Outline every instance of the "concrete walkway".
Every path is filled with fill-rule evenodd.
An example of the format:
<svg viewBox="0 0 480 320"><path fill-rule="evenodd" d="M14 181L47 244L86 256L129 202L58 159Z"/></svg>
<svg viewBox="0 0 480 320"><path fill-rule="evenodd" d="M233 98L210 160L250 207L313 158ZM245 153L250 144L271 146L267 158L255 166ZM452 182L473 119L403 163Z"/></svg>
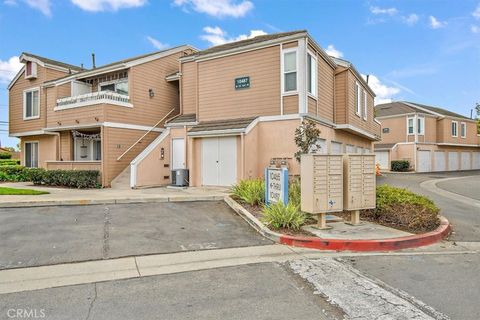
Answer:
<svg viewBox="0 0 480 320"><path fill-rule="evenodd" d="M222 187L192 187L184 189L177 189L162 187L139 189L74 189L34 186L32 183L26 182L20 183L2 183L0 186L24 189L30 189L48 191L49 194L33 196L27 195L4 195L0 196L0 207L25 207L38 206L61 205L71 205L129 203L152 202L183 201L192 201L223 200L224 196L228 194L228 188Z"/></svg>

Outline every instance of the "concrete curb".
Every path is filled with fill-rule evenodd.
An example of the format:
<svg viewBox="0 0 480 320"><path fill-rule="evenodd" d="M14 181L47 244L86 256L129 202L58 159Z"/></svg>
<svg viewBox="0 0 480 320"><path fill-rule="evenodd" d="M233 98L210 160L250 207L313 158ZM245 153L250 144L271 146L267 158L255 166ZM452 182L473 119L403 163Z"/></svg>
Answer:
<svg viewBox="0 0 480 320"><path fill-rule="evenodd" d="M111 204L126 204L154 202L180 202L203 201L220 201L224 200L224 196L183 196L160 197L142 198L105 199L98 199L90 200L86 199L70 200L47 200L41 201L19 202L0 202L0 208L11 208L32 207L55 206L69 206L88 205Z"/></svg>
<svg viewBox="0 0 480 320"><path fill-rule="evenodd" d="M298 247L302 247L321 250L352 251L364 252L375 251L390 251L411 248L415 248L432 244L441 240L449 234L451 230L451 226L448 220L444 217L440 216L441 224L436 230L427 233L396 238L386 239L357 240L339 239L329 239L313 237L292 236L277 233L272 231L234 200L230 196L226 196L224 200L229 206L251 225L254 229L267 238L278 243Z"/></svg>

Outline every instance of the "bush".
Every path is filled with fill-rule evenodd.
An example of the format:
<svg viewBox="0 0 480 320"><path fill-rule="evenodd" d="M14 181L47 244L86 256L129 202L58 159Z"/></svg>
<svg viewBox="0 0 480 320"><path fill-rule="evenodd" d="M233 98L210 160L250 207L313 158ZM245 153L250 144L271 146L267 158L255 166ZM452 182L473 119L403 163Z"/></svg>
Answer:
<svg viewBox="0 0 480 320"><path fill-rule="evenodd" d="M0 159L0 166L15 165L20 165L20 160L18 159Z"/></svg>
<svg viewBox="0 0 480 320"><path fill-rule="evenodd" d="M3 165L5 166L0 166L0 181L9 182L18 182L29 181L28 171L29 169L19 165Z"/></svg>
<svg viewBox="0 0 480 320"><path fill-rule="evenodd" d="M438 215L440 210L431 200L426 197L416 194L405 189L393 187L388 185L382 185L377 187L376 194L377 207L371 210L366 210L361 214L368 220L373 221L414 233L425 232L433 230L439 226L440 222Z"/></svg>
<svg viewBox="0 0 480 320"><path fill-rule="evenodd" d="M269 206L265 206L263 210L263 216L261 220L270 227L274 229L281 229L283 228L291 230L298 230L305 223L306 217L304 213L299 210L299 206L292 203L291 202L286 205L279 201L279 202L270 204Z"/></svg>
<svg viewBox="0 0 480 320"><path fill-rule="evenodd" d="M249 179L240 181L237 185L233 186L232 191L234 196L249 204L250 206L263 204L265 200L265 184L264 180L260 179Z"/></svg>
<svg viewBox="0 0 480 320"><path fill-rule="evenodd" d="M301 189L300 178L293 178L289 183L289 203L291 203L297 206L300 206L301 202Z"/></svg>
<svg viewBox="0 0 480 320"><path fill-rule="evenodd" d="M11 153L5 152L0 152L0 159L11 159L12 155Z"/></svg>
<svg viewBox="0 0 480 320"><path fill-rule="evenodd" d="M401 172L405 172L409 170L410 166L410 164L408 160L394 160L396 161L391 161L391 169L392 171Z"/></svg>
<svg viewBox="0 0 480 320"><path fill-rule="evenodd" d="M73 188L95 188L99 186L99 182L98 182L100 174L99 171L93 170L53 170L35 169L31 169L29 173L29 177L32 182L37 185L58 186Z"/></svg>

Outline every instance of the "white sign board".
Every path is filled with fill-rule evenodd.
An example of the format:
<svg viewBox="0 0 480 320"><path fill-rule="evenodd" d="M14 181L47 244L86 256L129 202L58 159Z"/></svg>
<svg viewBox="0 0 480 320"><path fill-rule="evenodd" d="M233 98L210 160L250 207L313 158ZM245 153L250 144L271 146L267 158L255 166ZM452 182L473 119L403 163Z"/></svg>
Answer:
<svg viewBox="0 0 480 320"><path fill-rule="evenodd" d="M273 203L280 201L287 205L288 201L288 168L265 168L265 198L266 204Z"/></svg>

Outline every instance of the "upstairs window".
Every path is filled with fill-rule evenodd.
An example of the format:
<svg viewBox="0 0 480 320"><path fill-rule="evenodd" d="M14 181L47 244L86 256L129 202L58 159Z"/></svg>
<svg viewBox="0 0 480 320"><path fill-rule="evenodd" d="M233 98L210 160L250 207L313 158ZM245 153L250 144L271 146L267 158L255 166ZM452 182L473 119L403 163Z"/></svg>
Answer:
<svg viewBox="0 0 480 320"><path fill-rule="evenodd" d="M451 136L453 137L457 137L458 135L458 122L456 121L452 121L451 124Z"/></svg>
<svg viewBox="0 0 480 320"><path fill-rule="evenodd" d="M407 129L408 135L413 135L414 133L414 117L409 117L407 120L407 127L408 127Z"/></svg>
<svg viewBox="0 0 480 320"><path fill-rule="evenodd" d="M362 102L361 92L362 92L360 84L357 81L356 86L356 91L355 89L356 98L356 113L359 117L361 116Z"/></svg>
<svg viewBox="0 0 480 320"><path fill-rule="evenodd" d="M297 53L296 48L292 50L284 50L283 55L283 93L293 92L297 91Z"/></svg>
<svg viewBox="0 0 480 320"><path fill-rule="evenodd" d="M128 95L129 93L128 83L128 79L123 79L125 80L121 80L112 82L99 83L99 91L109 91L124 95Z"/></svg>
<svg viewBox="0 0 480 320"><path fill-rule="evenodd" d="M363 119L366 120L367 120L367 107L368 109L367 102L367 94L365 90L363 90L364 103L363 104Z"/></svg>
<svg viewBox="0 0 480 320"><path fill-rule="evenodd" d="M37 66L35 62L27 61L25 65L25 78L33 78L37 76Z"/></svg>
<svg viewBox="0 0 480 320"><path fill-rule="evenodd" d="M417 134L422 135L424 135L425 131L424 125L425 121L424 117L418 117L417 120Z"/></svg>
<svg viewBox="0 0 480 320"><path fill-rule="evenodd" d="M465 122L461 122L461 136L462 138L466 138L466 124Z"/></svg>
<svg viewBox="0 0 480 320"><path fill-rule="evenodd" d="M39 88L35 88L33 89L29 89L24 91L23 96L24 120L40 118L39 117Z"/></svg>
<svg viewBox="0 0 480 320"><path fill-rule="evenodd" d="M307 89L309 94L315 97L317 96L317 61L315 56L309 52L307 55Z"/></svg>

